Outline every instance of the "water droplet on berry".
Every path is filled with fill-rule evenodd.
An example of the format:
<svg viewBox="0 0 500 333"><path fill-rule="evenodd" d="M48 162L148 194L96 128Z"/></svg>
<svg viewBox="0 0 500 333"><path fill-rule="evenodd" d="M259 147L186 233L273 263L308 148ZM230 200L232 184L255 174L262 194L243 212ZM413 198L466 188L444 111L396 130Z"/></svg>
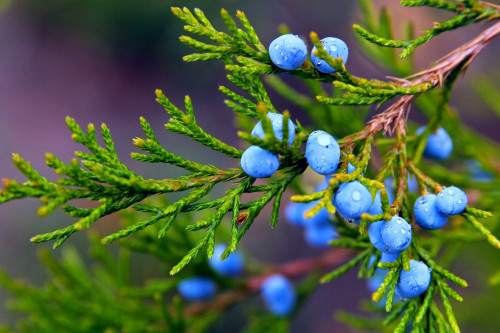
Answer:
<svg viewBox="0 0 500 333"><path fill-rule="evenodd" d="M352 194L352 199L355 201L359 201L361 198L361 193L358 191L354 191Z"/></svg>
<svg viewBox="0 0 500 333"><path fill-rule="evenodd" d="M454 195L454 191L453 190L449 190L448 194L449 192L449 195Z"/></svg>
<svg viewBox="0 0 500 333"><path fill-rule="evenodd" d="M404 235L406 233L404 229L401 229L401 233Z"/></svg>
<svg viewBox="0 0 500 333"><path fill-rule="evenodd" d="M337 47L335 45L331 45L333 46L330 46L330 50L333 52L336 52L337 51Z"/></svg>
<svg viewBox="0 0 500 333"><path fill-rule="evenodd" d="M279 45L277 45L279 44L275 45L275 49L278 50L279 49Z"/></svg>
<svg viewBox="0 0 500 333"><path fill-rule="evenodd" d="M329 145L331 143L331 139L329 135L323 134L318 136L317 141L320 145L325 146Z"/></svg>
<svg viewBox="0 0 500 333"><path fill-rule="evenodd" d="M322 65L321 64L321 61L319 61L315 64L318 66Z"/></svg>
<svg viewBox="0 0 500 333"><path fill-rule="evenodd" d="M287 61L288 59L287 55L286 57L285 55L284 60Z"/></svg>
<svg viewBox="0 0 500 333"><path fill-rule="evenodd" d="M428 210L428 208L425 208L426 213Z"/></svg>
<svg viewBox="0 0 500 333"><path fill-rule="evenodd" d="M460 204L462 203L462 200L458 200L457 203Z"/></svg>

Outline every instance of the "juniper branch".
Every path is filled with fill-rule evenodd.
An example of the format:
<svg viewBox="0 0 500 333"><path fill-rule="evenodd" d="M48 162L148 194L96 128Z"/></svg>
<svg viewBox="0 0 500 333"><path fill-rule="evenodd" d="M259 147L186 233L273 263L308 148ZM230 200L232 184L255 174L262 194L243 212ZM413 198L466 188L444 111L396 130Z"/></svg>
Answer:
<svg viewBox="0 0 500 333"><path fill-rule="evenodd" d="M499 12L494 10L487 6L476 4L470 7L462 8L454 3L448 1L434 0L409 0L400 2L402 5L411 7L416 6L427 6L445 9L455 12L457 14L450 19L440 23L434 23L433 27L421 36L411 40L398 40L388 39L382 36L378 36L369 32L358 25L354 25L354 31L367 40L380 46L396 48L404 48L401 57L403 58L409 55L419 46L425 43L444 32L453 30L470 24L479 22L499 15Z"/></svg>

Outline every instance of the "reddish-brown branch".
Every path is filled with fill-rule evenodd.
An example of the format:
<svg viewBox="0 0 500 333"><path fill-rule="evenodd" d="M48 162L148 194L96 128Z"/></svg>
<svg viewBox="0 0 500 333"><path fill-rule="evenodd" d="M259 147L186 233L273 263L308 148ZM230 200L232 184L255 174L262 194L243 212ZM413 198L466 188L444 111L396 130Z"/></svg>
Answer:
<svg viewBox="0 0 500 333"><path fill-rule="evenodd" d="M249 279L247 286L251 291L255 291L259 290L262 283L269 275L279 273L287 276L291 278L303 275L315 269L322 270L340 262L344 260L352 251L344 249L337 249L328 252L319 257L315 257L306 259L302 259L289 262L270 269L259 276Z"/></svg>
<svg viewBox="0 0 500 333"><path fill-rule="evenodd" d="M201 313L212 310L222 310L229 306L253 293L258 292L263 282L269 275L278 273L286 276L292 278L304 275L315 270L324 270L347 259L347 257L354 251L343 249L337 249L326 252L323 256L304 259L296 260L273 267L265 271L261 274L257 276L248 278L243 286L238 289L219 294L215 299L208 302L200 302L189 305L185 310L186 315L191 316L195 316Z"/></svg>
<svg viewBox="0 0 500 333"><path fill-rule="evenodd" d="M445 78L457 67L465 62L464 71L470 63L486 46L493 38L500 34L500 21L484 31L472 40L462 45L439 60L436 65L426 70L416 73L405 79L394 79L395 83L404 87L420 85L426 82L430 83L434 86L440 86ZM391 134L397 129L404 132L407 117L412 103L418 95L406 95L398 98L395 102L382 112L373 118L358 136L363 132L369 132L365 135L376 133L382 130L387 133ZM358 138L356 135L352 138Z"/></svg>
<svg viewBox="0 0 500 333"><path fill-rule="evenodd" d="M487 7L490 7L499 11L500 11L500 6L495 4L484 1L479 1L480 4Z"/></svg>

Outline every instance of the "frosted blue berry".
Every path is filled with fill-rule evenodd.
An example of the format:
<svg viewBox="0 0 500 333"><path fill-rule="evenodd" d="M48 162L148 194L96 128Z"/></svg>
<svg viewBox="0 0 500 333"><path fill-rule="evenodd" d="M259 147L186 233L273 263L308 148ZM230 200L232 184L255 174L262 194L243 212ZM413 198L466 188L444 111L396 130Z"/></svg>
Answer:
<svg viewBox="0 0 500 333"><path fill-rule="evenodd" d="M431 279L431 269L428 268L426 264L420 261L410 260L410 271L401 270L401 271L396 288L396 294L403 298L413 298L418 296L425 292L429 286Z"/></svg>
<svg viewBox="0 0 500 333"><path fill-rule="evenodd" d="M348 48L346 44L340 39L332 37L327 37L320 40L324 49L331 57L336 58L341 57L344 64L347 62L348 56ZM311 61L317 70L323 73L329 74L335 72L335 69L328 64L313 53L318 48L314 47L311 53Z"/></svg>
<svg viewBox="0 0 500 333"><path fill-rule="evenodd" d="M369 228L369 239L373 246L383 253L395 255L404 250L410 245L412 234L411 225L406 222L405 220L398 216L393 216L390 221L381 221L372 223ZM384 260L389 260L390 256L387 256Z"/></svg>
<svg viewBox="0 0 500 333"><path fill-rule="evenodd" d="M329 247L329 242L338 238L337 228L330 224L326 224L324 225L307 225L304 232L304 236L307 243L313 247L320 248L324 248Z"/></svg>
<svg viewBox="0 0 500 333"><path fill-rule="evenodd" d="M293 284L284 276L277 274L268 277L263 283L261 287L261 293L265 304L268 310L275 315L280 316L285 316L289 314L294 310L296 302L296 292Z"/></svg>
<svg viewBox="0 0 500 333"><path fill-rule="evenodd" d="M241 165L244 171L250 176L256 178L265 178L270 177L273 173L277 171L279 167L279 159L278 155L265 150L258 146L253 145L249 147L243 154L241 158Z"/></svg>
<svg viewBox="0 0 500 333"><path fill-rule="evenodd" d="M308 205L304 203L301 203L289 202L285 209L285 217L288 222L292 225L298 227L302 227L305 225L306 221L304 215L308 208Z"/></svg>
<svg viewBox="0 0 500 333"><path fill-rule="evenodd" d="M449 218L438 210L436 205L437 195L433 194L427 194L427 195L419 197L416 201L414 205L414 214L416 223L423 229L432 230L443 228L446 224Z"/></svg>
<svg viewBox="0 0 500 333"><path fill-rule="evenodd" d="M334 198L335 206L340 215L345 219L351 222L360 219L361 215L369 211L372 203L372 196L366 187L357 181L350 182L340 185Z"/></svg>
<svg viewBox="0 0 500 333"><path fill-rule="evenodd" d="M439 128L435 133L431 133L428 138L423 154L426 157L439 160L443 160L449 157L453 149L453 142L448 134L443 128ZM417 134L421 134L425 130L425 126L418 129Z"/></svg>
<svg viewBox="0 0 500 333"><path fill-rule="evenodd" d="M272 128L276 138L280 141L284 140L283 139L283 115L278 113L269 113L265 116L271 120ZM295 127L292 121L288 118L288 144L289 146L293 143L295 134ZM265 135L262 125L261 121L259 121L252 130L251 135L258 137L263 139Z"/></svg>
<svg viewBox="0 0 500 333"><path fill-rule="evenodd" d="M274 39L269 46L269 54L272 62L279 68L287 70L294 70L302 66L306 59L307 55L307 47L303 40L296 35L290 34L285 34Z"/></svg>
<svg viewBox="0 0 500 333"><path fill-rule="evenodd" d="M395 254L404 250L409 247L412 237L412 230L411 225L407 223L407 221L402 218L398 216L393 216L390 221L384 221L381 230L381 234L382 240L385 246L384 252L391 254Z"/></svg>
<svg viewBox="0 0 500 333"><path fill-rule="evenodd" d="M449 215L455 215L460 213L464 211L467 205L468 199L466 193L460 189L454 186L452 186L442 190L437 196L436 202L436 206L438 210L444 214Z"/></svg>
<svg viewBox="0 0 500 333"><path fill-rule="evenodd" d="M333 173L337 170L340 157L340 147L332 136L326 132L320 130L312 132L307 141L306 148L306 152L305 156L311 168L316 172L323 175L328 175Z"/></svg>
<svg viewBox="0 0 500 333"><path fill-rule="evenodd" d="M221 275L229 277L235 277L239 276L243 273L244 261L242 254L238 251L231 253L225 260L221 260L221 257L227 246L223 244L219 244L214 247L214 252L213 257L209 259L209 264L212 269Z"/></svg>
<svg viewBox="0 0 500 333"><path fill-rule="evenodd" d="M217 286L215 282L211 279L203 277L186 278L180 282L177 287L179 294L185 299L189 301L203 301L208 300L215 296L217 290Z"/></svg>

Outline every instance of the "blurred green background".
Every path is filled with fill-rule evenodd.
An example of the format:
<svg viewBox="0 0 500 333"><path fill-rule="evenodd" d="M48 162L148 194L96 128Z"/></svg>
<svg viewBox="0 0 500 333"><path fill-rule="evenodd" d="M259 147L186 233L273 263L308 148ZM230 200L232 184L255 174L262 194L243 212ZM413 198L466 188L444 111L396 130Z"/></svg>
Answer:
<svg viewBox="0 0 500 333"><path fill-rule="evenodd" d="M378 68L362 55L356 43L350 26L357 22L358 8L355 1L261 1L222 0L218 1L60 0L0 2L0 164L0 176L22 180L10 161L10 153L18 152L52 180L51 171L44 167L44 152L51 152L65 161L69 160L77 146L71 141L63 119L68 114L81 123L107 123L116 142L118 154L135 170L147 177L163 178L178 173L178 169L140 164L127 157L134 148L130 140L141 133L138 118L143 116L153 124L158 136L169 150L205 162L237 167L238 161L226 159L178 136L164 131L163 126L169 119L154 100L154 90L160 87L174 103L180 103L186 93L192 97L199 122L208 131L229 142L238 142L231 112L223 103L223 96L217 89L219 85L228 85L222 63L215 62L183 63L181 57L191 51L177 40L183 32L182 23L171 14L170 6L200 7L221 29L220 8L225 8L232 14L238 9L245 11L265 46L275 37L279 23L286 23L294 33L306 36L313 30L321 36L337 36L346 41L350 48L348 67L355 75L380 78L392 74ZM30 236L68 224L68 218L59 212L40 220L36 215L37 201L23 201L0 206L0 266L13 275L41 283L46 275L36 259L36 249L44 245L34 245L28 241ZM487 277L500 266L500 254L487 245L479 244L462 251L456 269L472 282L463 305L455 305L465 332L498 332L496 314L500 305L500 286L492 290L485 286ZM294 332L330 332L336 329L347 332L347 328L333 322L333 312L338 309L357 311L360 299L369 297L363 282L350 274L331 284L323 286L315 293L294 324ZM453 95L452 105L458 108L467 122L495 140L500 141L499 122L471 90L470 83L484 74L498 83L500 46L497 40L477 58ZM301 233L284 223L271 231L263 214L243 242L245 249L259 259L275 262L310 256L319 253L305 246ZM485 26L473 26L437 38L416 52L417 68L423 68L455 47L476 35ZM415 22L417 32L446 17L445 13L433 10L401 8L395 0L375 1L376 6L390 6L397 27L410 17ZM94 227L104 234L116 229L117 217L111 215ZM276 106L281 109L290 108L293 117L306 124L305 115L295 110L277 96L272 95ZM137 262L137 281L155 271L143 262ZM86 235L74 235L69 242L86 252ZM16 319L0 306L0 321ZM6 293L0 289L0 305L7 299ZM413 119L424 121L420 115L414 114Z"/></svg>

